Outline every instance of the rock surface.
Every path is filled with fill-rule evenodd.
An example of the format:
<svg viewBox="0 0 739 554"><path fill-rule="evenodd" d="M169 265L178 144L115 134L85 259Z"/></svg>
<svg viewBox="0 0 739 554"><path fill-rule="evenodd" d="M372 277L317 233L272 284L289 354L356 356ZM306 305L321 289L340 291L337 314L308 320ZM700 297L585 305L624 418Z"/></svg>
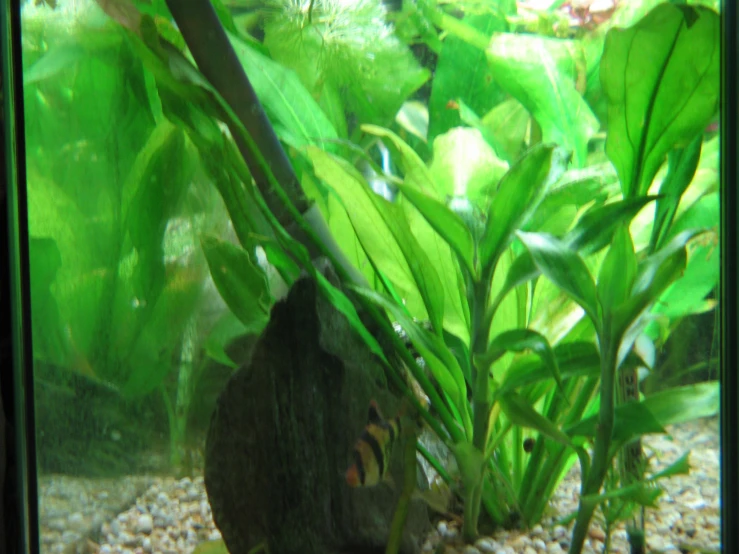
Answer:
<svg viewBox="0 0 739 554"><path fill-rule="evenodd" d="M352 489L344 482L344 473L349 465L352 446L366 423L368 403L375 398L385 414L395 414L400 404L385 388L382 368L345 319L317 290L312 279L298 279L286 299L275 304L269 324L255 346L251 363L237 371L222 392L211 422L205 453L205 483L214 517L231 554L245 554L266 539L272 552L295 554L359 552L383 552L400 488L383 484L369 489ZM426 505L413 501L401 550L406 553L416 552L422 536L430 529ZM390 472L396 484L402 483L401 448L396 446Z"/></svg>

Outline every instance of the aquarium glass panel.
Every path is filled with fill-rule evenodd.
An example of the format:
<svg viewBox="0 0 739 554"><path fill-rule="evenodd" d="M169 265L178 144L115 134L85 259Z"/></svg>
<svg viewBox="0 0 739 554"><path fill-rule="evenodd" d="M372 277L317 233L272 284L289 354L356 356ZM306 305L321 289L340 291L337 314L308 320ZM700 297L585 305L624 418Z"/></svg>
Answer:
<svg viewBox="0 0 739 554"><path fill-rule="evenodd" d="M28 192L36 433L42 553L116 553L537 552L720 552L719 443L719 157L720 23L718 0L677 3L654 0L448 0L33 0L22 4L23 72Z"/></svg>

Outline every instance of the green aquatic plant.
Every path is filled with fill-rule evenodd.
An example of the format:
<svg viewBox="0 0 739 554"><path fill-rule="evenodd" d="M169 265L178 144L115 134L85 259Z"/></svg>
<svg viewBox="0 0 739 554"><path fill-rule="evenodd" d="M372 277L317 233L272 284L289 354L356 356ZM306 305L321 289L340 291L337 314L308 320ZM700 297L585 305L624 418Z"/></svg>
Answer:
<svg viewBox="0 0 739 554"><path fill-rule="evenodd" d="M516 512L525 525L539 521L557 484L576 456L585 478L572 552L576 552L595 507L623 491L602 499L600 488L617 451L642 433L661 432L668 423L715 412L716 387L711 384L681 389L614 406L616 371L644 364L632 347L640 333L656 341L666 328L646 317L660 301L685 286L690 300L664 317L673 321L700 308L706 295L702 288L680 284L682 269L701 268L701 257L687 256L695 241L694 223L710 206L710 185L696 195L694 174L702 140L699 134L715 113L716 103L685 107L678 68L692 55L685 49L670 50L660 66L636 67L635 73L668 68L640 92L660 101L628 103L607 68L622 63L628 31L617 31L591 48L573 40L488 34L507 29L506 11L461 19L427 2L400 12L414 25L411 33L439 53L438 72L432 80L427 132L435 136L429 162L423 114L409 98L422 79L394 89L399 123L387 122L393 106L378 111L352 97L397 77L381 68L343 102L336 90L348 84L321 64L287 70L288 53L309 58L332 13L317 0L310 15L280 24L278 10L267 15L264 45L240 29L227 11L217 8L221 23L203 16L198 26L222 25L228 32L218 48L233 48L240 67L232 68L213 42L203 43L186 20L178 19L179 35L163 2L152 2L135 18L113 14L127 29L124 36L152 78L146 88L150 110L184 130L228 209L240 247L208 239L202 242L217 287L239 320L268 305L261 268L254 262L257 244L288 285L306 270L388 368L388 377L410 395L404 377L409 371L428 397L434 414L418 406L425 420L454 454L464 500L464 536L474 540L483 512L496 525L512 524ZM664 6L639 24L668 43L691 40L714 45L716 14L706 9ZM253 131L260 104L245 105L227 86L242 69L273 124ZM394 203L377 196L356 166L361 158L400 192ZM600 95L608 117L605 153L612 158L615 173L598 147L598 122L589 102ZM329 256L344 283L344 292L334 287L313 267L312 255ZM376 164L369 152L380 141L390 151L399 176ZM702 97L715 96L714 58L710 56L695 85L707 86ZM389 319L399 322L427 366L422 369L396 334ZM475 51L467 65L480 70L457 81L452 73L457 61ZM290 164L271 157L279 138L288 148ZM668 173L660 182L656 159L669 155ZM363 56L368 50L342 45L340 56ZM641 139L631 131L632 118L648 123ZM186 43L205 76L196 70L183 51ZM447 48L436 27L459 40ZM305 47L297 40L279 42L292 32L307 38ZM678 106L678 117L665 116L660 110ZM680 121L678 132L663 127L668 121ZM595 441L591 459L587 441ZM216 121L226 122L228 135Z"/></svg>

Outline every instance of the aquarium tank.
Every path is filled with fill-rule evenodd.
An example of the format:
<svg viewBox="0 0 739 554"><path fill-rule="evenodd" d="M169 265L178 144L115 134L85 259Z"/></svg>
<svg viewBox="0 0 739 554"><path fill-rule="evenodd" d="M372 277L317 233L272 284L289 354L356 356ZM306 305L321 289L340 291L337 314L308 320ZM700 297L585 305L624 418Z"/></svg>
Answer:
<svg viewBox="0 0 739 554"><path fill-rule="evenodd" d="M39 551L50 554L297 553L705 553L722 551L719 447L721 23L719 0L26 0L20 10Z"/></svg>

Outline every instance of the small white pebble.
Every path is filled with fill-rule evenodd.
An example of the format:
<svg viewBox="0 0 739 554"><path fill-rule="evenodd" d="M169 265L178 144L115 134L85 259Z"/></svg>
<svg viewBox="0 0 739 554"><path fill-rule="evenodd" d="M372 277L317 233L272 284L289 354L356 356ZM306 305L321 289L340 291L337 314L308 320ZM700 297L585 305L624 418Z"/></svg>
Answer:
<svg viewBox="0 0 739 554"><path fill-rule="evenodd" d="M462 553L467 554L481 554L479 550L474 546L470 545L467 545Z"/></svg>
<svg viewBox="0 0 739 554"><path fill-rule="evenodd" d="M535 538L533 541L533 546L536 550L541 551L546 551L546 543L540 538Z"/></svg>
<svg viewBox="0 0 739 554"><path fill-rule="evenodd" d="M151 553L152 551L152 543L150 538L146 536L143 540L141 545L143 550L147 553Z"/></svg>
<svg viewBox="0 0 739 554"><path fill-rule="evenodd" d="M525 551L524 549L524 554L537 554L537 552L534 548L530 546L526 546Z"/></svg>
<svg viewBox="0 0 739 554"><path fill-rule="evenodd" d="M534 536L539 536L543 534L543 529L541 525L540 524L536 524L531 530L531 535Z"/></svg>
<svg viewBox="0 0 739 554"><path fill-rule="evenodd" d="M147 514L141 514L137 520L135 527L136 533L143 533L148 534L152 532L153 528L153 519L151 515Z"/></svg>
<svg viewBox="0 0 739 554"><path fill-rule="evenodd" d="M546 545L546 552L549 554L558 554L563 552L563 551L559 543L555 541L553 541Z"/></svg>
<svg viewBox="0 0 739 554"><path fill-rule="evenodd" d="M476 542L475 545L480 551L490 553L494 553L500 546L493 540L487 537L483 537Z"/></svg>
<svg viewBox="0 0 739 554"><path fill-rule="evenodd" d="M566 528L560 525L556 525L553 531L553 537L556 538L560 538L566 535L568 533L567 532Z"/></svg>
<svg viewBox="0 0 739 554"><path fill-rule="evenodd" d="M170 501L169 497L168 496L165 492L159 492L156 497L156 503L160 506L165 506L169 505Z"/></svg>
<svg viewBox="0 0 739 554"><path fill-rule="evenodd" d="M104 544L105 545L101 545L98 554L112 554L113 551L110 545Z"/></svg>

